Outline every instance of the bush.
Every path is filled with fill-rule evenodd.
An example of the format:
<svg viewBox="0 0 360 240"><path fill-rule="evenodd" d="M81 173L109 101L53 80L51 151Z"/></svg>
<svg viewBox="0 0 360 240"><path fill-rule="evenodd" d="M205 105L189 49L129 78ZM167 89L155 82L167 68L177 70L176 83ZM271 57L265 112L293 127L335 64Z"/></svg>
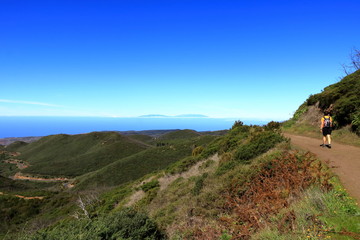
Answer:
<svg viewBox="0 0 360 240"><path fill-rule="evenodd" d="M244 124L242 121L238 120L236 121L235 121L231 129L235 129L235 128L243 126Z"/></svg>
<svg viewBox="0 0 360 240"><path fill-rule="evenodd" d="M149 182L142 185L141 188L144 192L147 192L152 189L160 186L159 181L157 180L153 180Z"/></svg>
<svg viewBox="0 0 360 240"><path fill-rule="evenodd" d="M235 160L247 163L249 162L249 160L261 154L266 152L275 146L276 144L281 142L285 140L285 138L279 134L275 132L269 131L265 131L265 132L255 135L248 143L243 145L235 152L235 157L234 155Z"/></svg>
<svg viewBox="0 0 360 240"><path fill-rule="evenodd" d="M207 178L208 174L209 173L205 173L201 176L196 178L195 182L195 186L194 187L192 190L192 194L196 196L197 195L199 195L204 185L204 180Z"/></svg>
<svg viewBox="0 0 360 240"><path fill-rule="evenodd" d="M356 112L354 115L353 113L352 120L353 118L352 123L352 130L358 135L360 135L360 111Z"/></svg>
<svg viewBox="0 0 360 240"><path fill-rule="evenodd" d="M199 146L195 148L194 148L192 152L192 156L196 157L197 156L201 154L203 152L204 148L205 147Z"/></svg>
<svg viewBox="0 0 360 240"><path fill-rule="evenodd" d="M275 121L273 121L269 122L265 127L264 126L265 130L273 131L277 131L276 130L280 129L281 124L280 123Z"/></svg>
<svg viewBox="0 0 360 240"><path fill-rule="evenodd" d="M138 239L151 240L162 239L166 239L165 235L158 229L156 224L144 213L137 212L131 209L123 209L125 210L118 211L111 214L94 219L81 219L64 222L51 229L43 230L33 235L20 237L21 240L44 240L51 239L55 240L59 239L76 240L82 239L87 240L104 239L102 240L113 239L129 240Z"/></svg>
<svg viewBox="0 0 360 240"><path fill-rule="evenodd" d="M357 130L358 128L356 124L357 109L360 109L360 100L359 96L360 88L360 69L352 74L348 75L339 82L329 86L325 88L323 92L314 95L310 95L305 104L301 105L297 111L294 115L294 120L298 120L298 117L305 108L305 107L315 105L318 101L319 105L319 108L323 111L330 109L332 110L334 121L338 122L338 127L343 127L350 124L354 124L355 119L355 126L353 126L353 130L358 133Z"/></svg>

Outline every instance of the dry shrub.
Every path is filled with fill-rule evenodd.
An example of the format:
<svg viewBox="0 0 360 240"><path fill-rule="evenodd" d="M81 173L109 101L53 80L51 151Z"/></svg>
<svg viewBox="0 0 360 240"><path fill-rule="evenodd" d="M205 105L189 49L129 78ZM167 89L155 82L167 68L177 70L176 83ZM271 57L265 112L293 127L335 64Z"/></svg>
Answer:
<svg viewBox="0 0 360 240"><path fill-rule="evenodd" d="M227 200L225 208L230 216L219 218L225 229L232 235L234 239L250 239L251 234L271 223L272 217L282 209L288 207L293 200L304 190L314 183L320 184L323 189L328 190L332 187L329 182L330 174L323 169L323 165L315 159L314 155L307 153L303 156L297 152L286 152L278 159L274 159L268 163L262 165L260 172L247 182L244 186L238 185L236 181L233 182L225 194ZM284 216L280 222L281 226L280 231L292 231L296 217L294 213L290 212Z"/></svg>
<svg viewBox="0 0 360 240"><path fill-rule="evenodd" d="M174 223L174 227L172 230L173 234L170 233L169 235L173 235L174 233L178 233L181 235L181 239L188 240L206 240L219 239L222 233L222 226L217 223L219 222L213 221L208 221L210 220L201 216L192 216L191 210L186 222L182 222Z"/></svg>

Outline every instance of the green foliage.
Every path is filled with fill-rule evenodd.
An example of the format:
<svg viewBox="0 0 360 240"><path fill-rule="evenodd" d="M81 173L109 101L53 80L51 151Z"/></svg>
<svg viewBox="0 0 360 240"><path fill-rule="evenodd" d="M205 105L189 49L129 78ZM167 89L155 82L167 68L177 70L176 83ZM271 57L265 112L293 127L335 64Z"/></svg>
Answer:
<svg viewBox="0 0 360 240"><path fill-rule="evenodd" d="M57 183L52 182L48 183L35 182L25 181L18 181L7 178L0 176L0 192L20 193L23 195L24 191L31 192L42 190L47 188L52 187Z"/></svg>
<svg viewBox="0 0 360 240"><path fill-rule="evenodd" d="M192 152L192 156L194 156L194 157L199 155L203 152L204 148L205 147L199 146L195 148L194 148Z"/></svg>
<svg viewBox="0 0 360 240"><path fill-rule="evenodd" d="M204 180L208 177L208 173L205 173L201 175L202 176L197 177L195 181L195 185L193 189L192 190L192 194L196 196L197 195L199 195L204 185Z"/></svg>
<svg viewBox="0 0 360 240"><path fill-rule="evenodd" d="M153 137L147 135L137 134L135 135L128 135L128 137L137 141L141 141L140 142L152 145L154 145L154 141L155 141Z"/></svg>
<svg viewBox="0 0 360 240"><path fill-rule="evenodd" d="M133 189L132 184L128 183L129 184L124 184L117 187L111 190L104 192L100 197L100 201L95 204L98 206L94 206L97 212L104 213L108 213L118 206L127 197L133 192Z"/></svg>
<svg viewBox="0 0 360 240"><path fill-rule="evenodd" d="M228 133L228 134L221 138L221 139L217 144L217 150L221 153L225 152L229 152L233 150L243 143L247 138L250 134L250 131L255 129L255 127L251 127L246 125L233 124L235 125Z"/></svg>
<svg viewBox="0 0 360 240"><path fill-rule="evenodd" d="M56 135L41 138L39 141L31 143L21 149L21 153L20 158L29 162L32 165L22 171L26 173L47 175L64 176L74 177L96 170L118 160L129 156L149 148L141 143L120 135L114 132L94 132L89 134L69 135Z"/></svg>
<svg viewBox="0 0 360 240"><path fill-rule="evenodd" d="M16 227L34 217L39 214L42 201L37 199L31 200L27 200L19 198L14 196L8 195L0 195L0 232L5 232L9 230L15 231Z"/></svg>
<svg viewBox="0 0 360 240"><path fill-rule="evenodd" d="M306 100L306 105L309 106L313 105L318 102L321 110L331 109L330 106L332 106L332 112L334 119L339 125L339 127L342 127L352 123L356 118L359 113L360 105L360 70L359 70L345 77L339 82L329 86L325 88L323 92L311 96ZM358 125L356 125L354 130L356 130Z"/></svg>
<svg viewBox="0 0 360 240"><path fill-rule="evenodd" d="M234 170L234 167L238 165L238 161L232 160L221 164L216 171L217 176L218 175L222 175L232 170L233 168Z"/></svg>
<svg viewBox="0 0 360 240"><path fill-rule="evenodd" d="M192 151L192 146L205 144L217 137L211 136L202 136L184 140L176 141L169 145L160 147L150 148L146 150L114 162L99 170L86 175L82 176L77 179L78 183L75 189L81 189L120 185L140 178L143 176L152 172L167 168L171 164L176 162L189 156L191 157Z"/></svg>
<svg viewBox="0 0 360 240"><path fill-rule="evenodd" d="M178 131L170 132L166 134L165 134L158 139L162 141L177 140L188 140L192 138L201 136L201 134L193 130L180 130Z"/></svg>
<svg viewBox="0 0 360 240"><path fill-rule="evenodd" d="M20 150L28 145L28 143L21 141L17 141L13 143L7 146L6 145L6 150L10 152L13 152L20 151Z"/></svg>
<svg viewBox="0 0 360 240"><path fill-rule="evenodd" d="M276 144L281 142L285 140L284 137L279 134L275 132L270 131L266 131L261 133L257 134L251 138L249 142L239 147L235 153L234 158L239 161L244 163L248 163L251 159L261 154L266 152L275 146Z"/></svg>
<svg viewBox="0 0 360 240"><path fill-rule="evenodd" d="M231 129L234 129L238 127L242 127L244 124L242 121L238 120L236 121L235 121Z"/></svg>
<svg viewBox="0 0 360 240"><path fill-rule="evenodd" d="M141 186L141 189L145 192L147 192L152 189L160 186L159 183L159 181L157 180L153 180L151 181L146 183Z"/></svg>
<svg viewBox="0 0 360 240"><path fill-rule="evenodd" d="M354 239L348 236L360 234L360 228L359 224L360 218L360 210L353 199L349 197L337 179L334 183L335 188L329 192L321 190L318 186L314 186L304 192L298 201L292 205L289 209L285 209L273 219L273 223L252 237L255 239L293 239L295 233L298 239ZM291 213L295 217L287 221L282 220ZM279 231L280 224L283 231ZM290 230L285 231L286 227Z"/></svg>
<svg viewBox="0 0 360 240"><path fill-rule="evenodd" d="M94 219L82 219L66 221L52 228L40 231L33 235L20 237L20 240L44 240L51 239L55 240L59 239L76 240L118 239L125 240L140 239L149 240L166 239L165 235L159 230L157 226L146 214L129 209L124 209L110 214L98 217Z"/></svg>
<svg viewBox="0 0 360 240"><path fill-rule="evenodd" d="M280 122L272 121L270 122L266 125L264 127L265 130L270 131L276 131L280 129L281 125L281 123Z"/></svg>
<svg viewBox="0 0 360 240"><path fill-rule="evenodd" d="M360 135L360 111L356 112L358 113L353 114L352 119L353 119L352 122L352 128L355 133L356 131L356 134Z"/></svg>
<svg viewBox="0 0 360 240"><path fill-rule="evenodd" d="M187 170L197 162L198 162L200 158L198 157L188 156L190 157L186 157L170 165L166 170L167 173L172 174L181 173Z"/></svg>
<svg viewBox="0 0 360 240"><path fill-rule="evenodd" d="M232 236L227 233L224 233L222 234L220 239L223 240L231 240L232 238Z"/></svg>
<svg viewBox="0 0 360 240"><path fill-rule="evenodd" d="M7 155L6 152L1 152L0 155L0 161L5 160L9 157Z"/></svg>
<svg viewBox="0 0 360 240"><path fill-rule="evenodd" d="M294 114L292 119L296 121L305 113L308 111L308 107L304 102L297 110Z"/></svg>

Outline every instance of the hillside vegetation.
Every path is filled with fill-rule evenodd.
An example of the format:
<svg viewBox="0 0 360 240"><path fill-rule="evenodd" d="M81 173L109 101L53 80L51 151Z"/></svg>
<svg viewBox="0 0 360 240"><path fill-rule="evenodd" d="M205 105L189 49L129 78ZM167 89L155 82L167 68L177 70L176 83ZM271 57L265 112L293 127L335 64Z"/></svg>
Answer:
<svg viewBox="0 0 360 240"><path fill-rule="evenodd" d="M336 131L332 133L335 140L349 144L360 146L359 135L360 137L360 70L359 70L345 77L340 81L327 87L320 93L312 95L298 108L291 119L283 123L283 127L285 131L317 137L321 136L318 130L320 125L320 121L324 111L330 111L334 121L334 127Z"/></svg>
<svg viewBox="0 0 360 240"><path fill-rule="evenodd" d="M7 146L0 146L0 239L36 240L59 239L75 240L82 239L114 239L131 240L135 239L204 240L256 239L264 240L313 239L360 239L360 210L355 201L347 193L335 175L312 153L296 150L281 132L285 131L320 137L319 123L323 110L330 110L336 123L335 139L359 145L360 70L325 88L323 92L310 96L299 108L291 119L283 123L271 122L264 126L248 126L237 120L230 130L214 132L198 132L191 130L182 130L127 132L123 135L116 132L98 132L76 135L56 135L44 137L33 143L15 142ZM32 181L18 180L13 176L18 173L35 177ZM61 175L72 179L52 180ZM46 176L42 180L35 176Z"/></svg>
<svg viewBox="0 0 360 240"><path fill-rule="evenodd" d="M70 213L75 211L79 191L90 192L96 197L99 193L114 186L128 183L154 171L163 169L182 158L191 156L193 149L197 146L204 146L216 138L217 136L198 134L194 131L187 135L189 131L185 130L165 137L161 141L151 136L138 134L123 136L116 132L99 132L77 135L55 135L42 138L38 141L32 143L16 142L2 148L0 155L0 202L3 208L0 212L0 220L6 222L0 230L0 236L8 231L15 233L27 222L27 228L31 230L48 225L60 218L66 218ZM13 180L8 177L18 172L28 175L32 175L36 180L38 175L45 176L44 180L30 181ZM51 181L52 178L60 176L78 177L70 182L56 181ZM149 131L153 134L166 134L173 131ZM26 200L19 196L34 197L34 199ZM67 188L75 185L75 188Z"/></svg>
<svg viewBox="0 0 360 240"><path fill-rule="evenodd" d="M176 160L165 169L147 175L135 181L122 184L95 197L92 193L86 192L80 193L72 215L57 223L30 235L20 234L19 239L167 239L315 239L351 239L359 233L360 212L352 199L350 199L337 180L313 155L293 150L287 139L283 137L279 129L280 124L272 122L263 127L255 126L245 126L239 120L226 135L215 139L210 143L200 145L201 137L190 138L194 148L189 156ZM173 141L183 144L185 140L170 139L171 144L154 148L162 151L175 145ZM135 155L143 154L154 149L149 149Z"/></svg>
<svg viewBox="0 0 360 240"><path fill-rule="evenodd" d="M157 147L148 149L119 160L112 163L103 168L80 177L75 181L79 182L76 186L77 189L89 189L89 188L114 186L125 183L139 178L154 171L164 169L172 163L174 163L192 154L192 149L198 145L206 145L216 137L210 136L206 136L192 135L185 140L180 130L178 134L168 133L172 135L161 138L161 144Z"/></svg>
<svg viewBox="0 0 360 240"><path fill-rule="evenodd" d="M36 142L14 148L12 143L8 148L20 152L19 158L29 163L30 167L26 168L21 172L32 174L73 177L81 175L96 170L122 158L125 158L150 147L139 141L135 141L130 138L122 136L114 132L100 133L102 132L94 132L94 133L75 135L56 135L42 138Z"/></svg>

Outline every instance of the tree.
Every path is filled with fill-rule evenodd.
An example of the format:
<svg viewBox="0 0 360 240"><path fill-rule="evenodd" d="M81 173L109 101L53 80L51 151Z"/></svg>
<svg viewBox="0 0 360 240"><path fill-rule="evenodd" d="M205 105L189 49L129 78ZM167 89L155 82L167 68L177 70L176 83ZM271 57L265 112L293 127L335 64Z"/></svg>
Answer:
<svg viewBox="0 0 360 240"><path fill-rule="evenodd" d="M350 53L349 59L350 57L350 63L348 64L342 64L343 69L346 75L348 75L360 69L360 50L353 48Z"/></svg>

